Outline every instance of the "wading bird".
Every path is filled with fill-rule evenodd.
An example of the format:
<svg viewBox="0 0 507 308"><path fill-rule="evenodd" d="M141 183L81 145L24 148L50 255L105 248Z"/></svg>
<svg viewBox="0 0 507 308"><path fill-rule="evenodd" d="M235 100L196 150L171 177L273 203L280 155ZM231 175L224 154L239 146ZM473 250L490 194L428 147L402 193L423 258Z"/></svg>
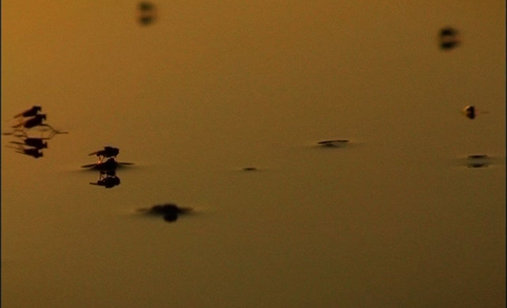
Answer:
<svg viewBox="0 0 507 308"><path fill-rule="evenodd" d="M14 118L23 117L28 117L37 115L40 110L41 112L41 106L33 106L33 107L18 114L14 116Z"/></svg>
<svg viewBox="0 0 507 308"><path fill-rule="evenodd" d="M119 149L114 147L109 146L105 146L103 150L101 150L94 152L90 153L89 156L96 155L99 159L99 163L102 162L102 161L104 158L115 157L119 154Z"/></svg>
<svg viewBox="0 0 507 308"><path fill-rule="evenodd" d="M46 126L54 130L49 124L43 124L42 122L47 119L46 114L38 114L18 124L11 126L14 128L32 128L36 126Z"/></svg>

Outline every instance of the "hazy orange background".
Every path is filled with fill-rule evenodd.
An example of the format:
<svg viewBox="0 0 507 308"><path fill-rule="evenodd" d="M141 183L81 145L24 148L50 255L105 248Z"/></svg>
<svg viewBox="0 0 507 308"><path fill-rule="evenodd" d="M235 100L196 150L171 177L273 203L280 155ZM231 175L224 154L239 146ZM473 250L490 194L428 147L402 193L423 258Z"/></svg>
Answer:
<svg viewBox="0 0 507 308"><path fill-rule="evenodd" d="M51 125L70 132L51 139L42 159L25 158L6 147L11 139L2 137L2 307L13 307L319 307L505 307L505 1L417 1L407 2L291 1L156 1L157 22L143 27L136 20L137 1L2 1L2 131L8 131L13 115L33 105L41 105ZM97 179L97 174L80 170L80 166L94 161L87 154L109 144L120 148L119 160L135 162L136 166L118 171L122 184L109 190L87 184ZM167 201L195 208L197 214L168 225L161 219L143 219L135 210ZM438 31L448 25L458 28L463 43L452 51L438 49ZM495 163L483 169L467 169L462 162L468 154L490 154ZM316 141L335 138L351 139L348 147L341 149L315 148ZM470 121L459 112L468 104L489 112ZM257 166L258 172L241 172L242 167Z"/></svg>

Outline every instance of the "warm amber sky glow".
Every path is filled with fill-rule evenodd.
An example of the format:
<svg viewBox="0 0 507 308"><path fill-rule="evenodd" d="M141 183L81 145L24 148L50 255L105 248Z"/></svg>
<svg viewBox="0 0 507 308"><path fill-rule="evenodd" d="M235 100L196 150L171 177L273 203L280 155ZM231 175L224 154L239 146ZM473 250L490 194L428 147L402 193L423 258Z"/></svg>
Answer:
<svg viewBox="0 0 507 308"><path fill-rule="evenodd" d="M2 1L2 132L9 131L13 115L34 105L41 105L51 126L70 132L50 139L41 159L15 154L9 136L2 136L2 307L350 307L505 307L505 1L360 1L152 1L158 10L155 22L144 27L138 22L137 1ZM87 154L109 144L120 148L119 160L137 164L118 171L122 184L111 189L90 185L99 175L78 168L95 160ZM172 224L138 215L136 209L169 202L195 209L195 213ZM438 48L438 32L447 25L459 30L461 45L446 52ZM488 154L492 163L486 168L466 168L464 161L469 154ZM314 145L324 139L350 139L348 146L339 149L319 148ZM468 104L488 112L471 121L459 112ZM242 172L243 167L256 167L258 171Z"/></svg>

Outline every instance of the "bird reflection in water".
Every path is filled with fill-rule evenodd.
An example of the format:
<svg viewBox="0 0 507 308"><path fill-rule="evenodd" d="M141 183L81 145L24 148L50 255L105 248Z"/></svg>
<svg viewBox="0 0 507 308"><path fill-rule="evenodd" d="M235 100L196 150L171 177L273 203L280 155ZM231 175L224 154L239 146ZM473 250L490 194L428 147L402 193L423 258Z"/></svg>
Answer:
<svg viewBox="0 0 507 308"><path fill-rule="evenodd" d="M35 158L43 157L42 149L48 148L48 141L57 134L67 134L67 132L57 130L50 125L44 122L47 118L46 114L41 114L42 106L33 106L33 107L22 112L14 116L15 124L11 125L14 131L3 133L3 135L11 135L16 139L9 142L17 146L12 147L18 153L34 157Z"/></svg>
<svg viewBox="0 0 507 308"><path fill-rule="evenodd" d="M133 165L133 163L125 162L117 162L115 158L119 153L119 149L111 146L105 146L103 150L100 150L90 153L89 156L94 155L98 156L98 162L81 166L83 168L85 168L99 171L99 177L97 182L90 182L91 185L95 185L102 186L106 188L110 188L120 185L120 178L117 176L116 171L119 168L124 166ZM107 158L107 160L103 160Z"/></svg>
<svg viewBox="0 0 507 308"><path fill-rule="evenodd" d="M104 186L106 188L111 188L120 184L120 179L116 174L116 170L100 170L99 173L99 179L95 182L90 182L91 186L92 185Z"/></svg>
<svg viewBox="0 0 507 308"><path fill-rule="evenodd" d="M138 209L138 213L139 212L149 215L158 216L162 216L165 221L169 222L173 222L177 220L179 216L183 214L187 214L193 211L193 208L180 207L175 204L167 203L168 204L155 205L150 208L146 208Z"/></svg>

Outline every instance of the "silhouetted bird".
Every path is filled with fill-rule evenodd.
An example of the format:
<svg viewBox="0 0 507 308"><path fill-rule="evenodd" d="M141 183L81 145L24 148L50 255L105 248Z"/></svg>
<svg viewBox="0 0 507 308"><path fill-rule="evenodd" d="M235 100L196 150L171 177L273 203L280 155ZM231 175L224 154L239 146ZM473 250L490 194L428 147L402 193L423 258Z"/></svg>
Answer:
<svg viewBox="0 0 507 308"><path fill-rule="evenodd" d="M112 157L116 157L119 153L119 149L114 147L106 146L105 146L103 150L101 150L94 152L90 153L89 156L94 155L98 156L99 158L99 163L104 158Z"/></svg>
<svg viewBox="0 0 507 308"><path fill-rule="evenodd" d="M475 119L476 115L476 111L474 106L466 106L463 111L466 116L470 119Z"/></svg>
<svg viewBox="0 0 507 308"><path fill-rule="evenodd" d="M25 128L31 128L37 126L47 126L51 128L53 128L51 126L47 124L43 124L42 122L46 119L46 115L44 114L38 114L21 123L11 126L14 128L24 127Z"/></svg>
<svg viewBox="0 0 507 308"><path fill-rule="evenodd" d="M187 213L193 210L190 208L182 208L177 206L177 205L168 203L170 204L168 204L156 205L147 210L143 209L139 210L148 213L146 214L158 215L163 216L165 220L169 222L173 222L177 220L179 215Z"/></svg>
<svg viewBox="0 0 507 308"><path fill-rule="evenodd" d="M38 112L41 111L41 107L39 106L33 106L32 108L24 111L14 116L14 118L21 117L28 117L37 115Z"/></svg>

